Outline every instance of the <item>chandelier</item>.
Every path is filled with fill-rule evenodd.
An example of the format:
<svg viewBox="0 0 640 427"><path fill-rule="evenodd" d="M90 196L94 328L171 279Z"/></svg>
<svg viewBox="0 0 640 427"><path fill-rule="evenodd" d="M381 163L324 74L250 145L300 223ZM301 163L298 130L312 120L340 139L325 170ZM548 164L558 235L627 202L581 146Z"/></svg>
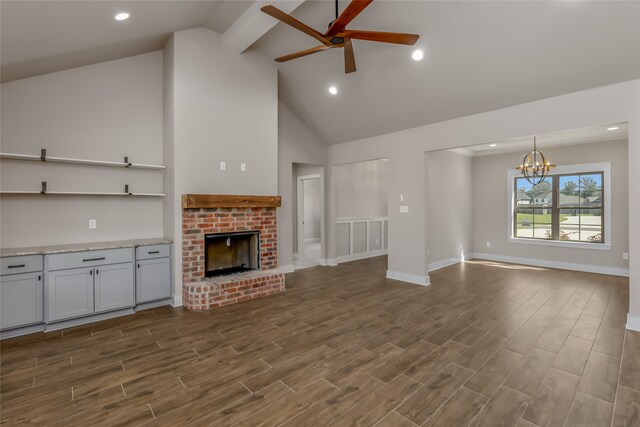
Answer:
<svg viewBox="0 0 640 427"><path fill-rule="evenodd" d="M537 150L536 138L534 135L534 143L533 150L525 154L520 164L516 168L528 182L535 186L541 183L547 176L550 170L554 168L554 164L549 163L541 151Z"/></svg>

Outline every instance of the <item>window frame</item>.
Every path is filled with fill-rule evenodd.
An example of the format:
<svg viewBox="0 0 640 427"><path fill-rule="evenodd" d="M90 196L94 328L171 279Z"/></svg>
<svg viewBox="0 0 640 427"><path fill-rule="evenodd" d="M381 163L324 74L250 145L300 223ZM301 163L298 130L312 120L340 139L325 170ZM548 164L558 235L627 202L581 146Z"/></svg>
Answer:
<svg viewBox="0 0 640 427"><path fill-rule="evenodd" d="M551 219L552 239L546 239L531 237L516 237L516 231L517 223L516 218L517 198L516 178L520 178L521 174L515 169L507 171L508 179L508 218L508 243L517 243L604 250L611 250L612 240L610 235L611 225L611 211L612 207L611 200L611 162L558 166L549 176L552 180L552 205L547 207L541 205L539 209L551 210ZM601 209L602 213L602 242L559 240L559 213L561 209ZM559 200L560 189L558 184L561 176L580 175L602 174L602 206L594 208L567 206L559 206ZM532 204L530 209L535 210L536 206Z"/></svg>

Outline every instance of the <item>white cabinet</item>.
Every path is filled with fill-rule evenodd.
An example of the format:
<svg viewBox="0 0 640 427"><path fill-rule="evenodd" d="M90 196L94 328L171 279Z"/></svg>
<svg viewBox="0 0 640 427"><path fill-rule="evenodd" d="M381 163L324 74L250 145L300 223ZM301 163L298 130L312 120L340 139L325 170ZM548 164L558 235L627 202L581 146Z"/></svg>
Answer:
<svg viewBox="0 0 640 427"><path fill-rule="evenodd" d="M43 279L42 272L35 272L0 276L0 329L4 330L22 326L32 325L43 321Z"/></svg>
<svg viewBox="0 0 640 427"><path fill-rule="evenodd" d="M49 272L47 276L47 321L49 322L82 316L94 313L94 291L93 268L77 268L73 269Z"/></svg>
<svg viewBox="0 0 640 427"><path fill-rule="evenodd" d="M123 264L107 265L94 268L95 292L95 313L134 306L133 268L131 263L125 263Z"/></svg>
<svg viewBox="0 0 640 427"><path fill-rule="evenodd" d="M171 297L171 271L170 258L158 258L154 259L141 260L137 262L136 277L136 301L139 303L153 301Z"/></svg>

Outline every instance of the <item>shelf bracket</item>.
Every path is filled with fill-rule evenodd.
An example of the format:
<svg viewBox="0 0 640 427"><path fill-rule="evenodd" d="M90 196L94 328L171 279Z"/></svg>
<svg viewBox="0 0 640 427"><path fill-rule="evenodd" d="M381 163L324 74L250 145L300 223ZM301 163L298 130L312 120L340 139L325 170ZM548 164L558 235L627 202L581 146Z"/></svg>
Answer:
<svg viewBox="0 0 640 427"><path fill-rule="evenodd" d="M129 161L128 155L124 157L125 168L127 168L131 167L132 163L130 162Z"/></svg>
<svg viewBox="0 0 640 427"><path fill-rule="evenodd" d="M46 161L46 149L41 149L40 158L41 161L44 162Z"/></svg>
<svg viewBox="0 0 640 427"><path fill-rule="evenodd" d="M41 194L46 194L47 188L47 183L48 182L44 181L42 182L41 183Z"/></svg>

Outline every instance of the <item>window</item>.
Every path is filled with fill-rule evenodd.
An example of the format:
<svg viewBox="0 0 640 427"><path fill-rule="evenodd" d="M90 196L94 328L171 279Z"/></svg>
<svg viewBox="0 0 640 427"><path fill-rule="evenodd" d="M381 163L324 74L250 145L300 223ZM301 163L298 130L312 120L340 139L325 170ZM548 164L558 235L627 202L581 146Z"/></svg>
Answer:
<svg viewBox="0 0 640 427"><path fill-rule="evenodd" d="M541 243L545 241L600 245L605 244L605 213L609 208L608 198L605 198L605 183L609 165L607 162L607 170L586 170L582 168L560 167L556 169L561 173L550 175L542 182L534 187L526 179L511 171L510 176L512 184L511 192L513 198L512 209L512 238L532 240Z"/></svg>

